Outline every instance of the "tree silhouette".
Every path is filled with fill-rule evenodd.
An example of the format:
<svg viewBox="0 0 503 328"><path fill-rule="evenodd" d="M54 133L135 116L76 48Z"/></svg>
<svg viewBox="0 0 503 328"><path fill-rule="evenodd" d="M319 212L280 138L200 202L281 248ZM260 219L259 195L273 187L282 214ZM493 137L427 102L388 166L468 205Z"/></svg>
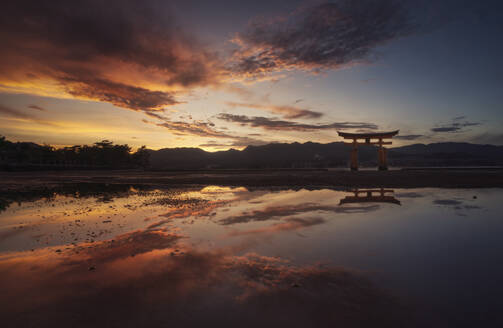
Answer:
<svg viewBox="0 0 503 328"><path fill-rule="evenodd" d="M108 140L104 140L97 142L92 145L78 145L56 149L49 145L40 145L29 142L11 142L1 135L0 140L0 163L4 169L15 168L35 169L56 167L60 167L68 169L77 168L97 168L110 169L145 168L149 167L149 154L145 146L140 147L136 152L132 152L132 148L128 144L118 145Z"/></svg>

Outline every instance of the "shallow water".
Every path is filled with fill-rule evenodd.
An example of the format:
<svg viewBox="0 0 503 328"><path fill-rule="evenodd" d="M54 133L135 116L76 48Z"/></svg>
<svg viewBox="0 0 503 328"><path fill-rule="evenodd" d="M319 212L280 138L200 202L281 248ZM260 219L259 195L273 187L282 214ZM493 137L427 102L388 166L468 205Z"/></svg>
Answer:
<svg viewBox="0 0 503 328"><path fill-rule="evenodd" d="M497 322L503 278L503 218L503 189L407 189L358 191L289 189L252 189L209 186L202 188L157 189L123 188L116 190L71 191L25 197L4 197L0 214L0 312L10 326L156 326L170 324L176 326L199 326L203 324L253 326L259 325L322 326L337 324L347 327L376 326L458 326L489 325Z"/></svg>

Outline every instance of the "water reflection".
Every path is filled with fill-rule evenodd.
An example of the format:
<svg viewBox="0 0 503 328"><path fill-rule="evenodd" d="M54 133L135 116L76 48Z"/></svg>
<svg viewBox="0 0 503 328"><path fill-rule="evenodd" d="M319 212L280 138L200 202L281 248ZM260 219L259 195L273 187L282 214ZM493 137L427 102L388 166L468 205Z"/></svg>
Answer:
<svg viewBox="0 0 503 328"><path fill-rule="evenodd" d="M393 189L386 189L382 188L378 189L362 189L356 188L350 192L354 195L347 196L340 200L340 205L346 204L357 203L366 203L370 202L379 203L390 203L394 204L401 205L401 202L392 195L388 195L391 193L395 193Z"/></svg>
<svg viewBox="0 0 503 328"><path fill-rule="evenodd" d="M96 197L98 202L101 198L102 202L106 200L112 201L115 197L126 197L132 191L137 191L137 189L146 189L147 187L119 184L89 183L84 183L80 184L67 184L59 185L40 190L30 191L32 190L21 191L17 190L9 192L9 191L0 192L0 212L7 210L12 204L16 204L20 205L26 202L34 202L40 200L50 201L54 199L58 196L65 196L77 198L82 197Z"/></svg>
<svg viewBox="0 0 503 328"><path fill-rule="evenodd" d="M217 187L163 188L135 186L94 186L82 189L66 187L41 193L0 194L7 205L0 215L0 315L11 327L36 326L109 327L122 326L199 326L206 324L225 326L288 326L301 327L339 325L345 327L406 326L419 318L428 322L427 326L470 326L474 323L488 323L497 319L487 311L497 308L503 266L499 260L503 243L500 237L503 232L501 189L428 189L394 190L375 188L353 190L268 188ZM461 308L465 316L462 320L456 317Z"/></svg>
<svg viewBox="0 0 503 328"><path fill-rule="evenodd" d="M334 205L326 205L315 203L302 203L300 204L286 204L279 206L269 206L262 209L247 210L242 212L237 215L225 218L220 220L219 223L223 225L230 225L238 223L245 223L255 221L265 221L277 218L287 217L312 212L320 212L342 213L346 214L355 213L364 213L374 211L380 208L378 205L374 205L355 207L346 207L342 208Z"/></svg>
<svg viewBox="0 0 503 328"><path fill-rule="evenodd" d="M437 199L433 201L433 204L438 205L449 207L451 207L457 210L466 209L466 210L475 209L481 209L481 207L477 205L474 205L466 204L464 200L452 199Z"/></svg>
<svg viewBox="0 0 503 328"><path fill-rule="evenodd" d="M225 249L203 251L180 244L181 235L165 231L138 231L119 236L113 240L81 245L63 250L42 249L37 251L6 254L0 258L0 287L2 291L0 302L3 323L10 327L36 326L41 327L125 327L158 327L162 326L197 327L204 325L231 327L281 326L300 327L334 325L350 327L405 324L407 310L398 301L373 285L370 281L355 271L317 266L296 266L283 259L248 253L238 256Z"/></svg>
<svg viewBox="0 0 503 328"><path fill-rule="evenodd" d="M395 193L396 197L403 198L421 198L425 196L425 195L421 193L408 191L404 191L404 192Z"/></svg>

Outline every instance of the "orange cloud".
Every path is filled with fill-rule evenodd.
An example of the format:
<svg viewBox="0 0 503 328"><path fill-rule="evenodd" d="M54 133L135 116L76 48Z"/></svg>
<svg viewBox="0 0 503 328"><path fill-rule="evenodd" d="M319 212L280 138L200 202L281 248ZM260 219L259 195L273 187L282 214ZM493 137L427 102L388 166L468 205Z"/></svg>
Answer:
<svg viewBox="0 0 503 328"><path fill-rule="evenodd" d="M71 97L108 102L120 107L141 111L155 111L177 103L176 96L187 88L208 85L216 82L219 77L218 63L214 55L206 50L193 39L180 31L166 5L156 0L138 2L113 0L104 4L96 1L69 1L57 0L45 3L31 0L21 0L14 3L3 4L0 13L0 39L3 49L0 55L0 90L11 92L21 92L62 97Z"/></svg>

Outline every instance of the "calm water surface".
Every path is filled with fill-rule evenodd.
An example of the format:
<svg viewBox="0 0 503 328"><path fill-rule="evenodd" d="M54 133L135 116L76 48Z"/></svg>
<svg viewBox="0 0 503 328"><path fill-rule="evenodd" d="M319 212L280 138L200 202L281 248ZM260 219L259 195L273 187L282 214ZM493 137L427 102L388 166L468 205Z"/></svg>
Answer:
<svg viewBox="0 0 503 328"><path fill-rule="evenodd" d="M337 325L344 327L409 326L499 326L503 276L503 189L407 189L358 191L270 189L252 189L209 186L204 188L158 189L73 190L52 194L2 197L0 218L0 312L6 327L86 327L91 326L116 327L165 326L180 327L209 325L232 326L276 326L323 327Z"/></svg>

